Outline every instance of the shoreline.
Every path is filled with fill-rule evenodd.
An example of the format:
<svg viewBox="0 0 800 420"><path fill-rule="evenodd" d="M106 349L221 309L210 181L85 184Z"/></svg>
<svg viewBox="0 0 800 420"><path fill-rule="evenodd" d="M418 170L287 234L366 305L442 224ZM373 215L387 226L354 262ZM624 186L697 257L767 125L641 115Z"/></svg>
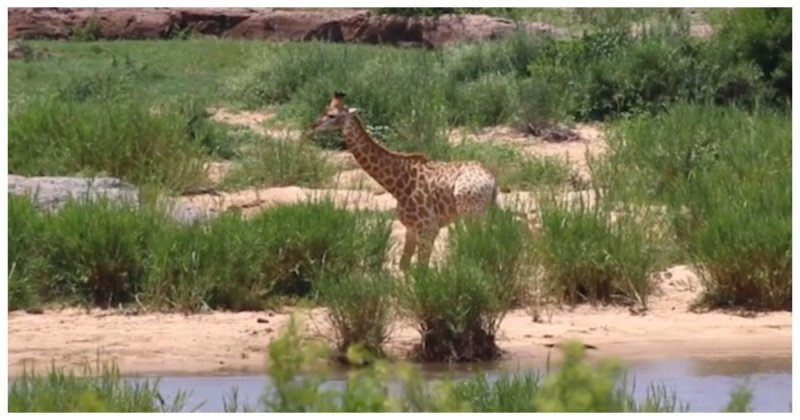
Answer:
<svg viewBox="0 0 800 420"><path fill-rule="evenodd" d="M266 373L268 343L280 335L294 313L301 335L311 338L333 338L333 333L324 308L285 308L279 311L239 312L217 312L192 314L154 312L134 315L112 310L70 308L35 314L19 311L9 312L8 353L9 377L20 376L26 364L33 363L37 372L50 368L51 364L80 373L87 362L93 369L98 361L116 361L122 375L218 375ZM574 338L594 348L586 351L588 361L615 358L625 363L675 358L694 358L717 359L744 357L759 358L792 358L792 313L788 311L765 312L744 316L721 310L694 312L690 309L701 291L697 276L690 267L681 265L669 268L655 277L655 292L648 299L647 312L635 313L626 307L580 305L573 307L546 306L540 309L540 322L535 322L529 309L516 309L508 312L501 323L496 340L504 355L499 361L462 365L506 369L543 367L549 362L558 363L561 357L558 344ZM390 338L383 348L392 360L408 360L409 353L419 340L419 333L408 320L393 323Z"/></svg>
<svg viewBox="0 0 800 420"><path fill-rule="evenodd" d="M82 310L69 309L36 315L19 312L9 313L9 377L20 376L26 364L33 362L37 373L49 368L52 360L57 366L80 372L80 367L87 362L94 368L98 359L105 361L115 360L122 375L204 375L265 374L268 342L278 336L291 317L287 313L251 312L229 313L224 312L190 315L162 313L127 315L95 310L88 314ZM557 345L564 340L577 339L596 348L587 350L588 360L617 358L626 363L674 358L709 358L718 359L742 357L769 358L791 357L791 312L771 312L748 318L717 312L695 313L667 313L652 310L644 315L631 315L626 308L611 307L605 308L578 307L571 311L555 310L550 322L534 323L525 309L510 311L501 324L497 341L504 353L502 360L474 365L505 369L543 367L547 361L558 363L560 355ZM392 359L403 360L418 338L417 330L407 325L399 325L385 347ZM303 328L305 335L327 337L324 309L312 309Z"/></svg>

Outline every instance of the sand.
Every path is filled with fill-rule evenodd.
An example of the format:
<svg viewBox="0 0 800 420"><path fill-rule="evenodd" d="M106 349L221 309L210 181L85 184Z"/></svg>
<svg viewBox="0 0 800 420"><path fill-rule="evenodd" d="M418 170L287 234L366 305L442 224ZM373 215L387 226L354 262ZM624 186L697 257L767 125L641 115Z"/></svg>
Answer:
<svg viewBox="0 0 800 420"><path fill-rule="evenodd" d="M198 374L263 373L266 366L266 350L269 342L278 336L294 311L303 319L306 335L323 338L331 336L323 308L313 310L287 309L283 311L247 312L217 312L200 314L155 313L127 315L118 311L70 309L46 311L42 314L30 314L19 311L9 313L9 376L18 376L26 365L46 369L52 360L59 367L75 368L86 362L114 359L125 374ZM591 358L615 357L630 361L693 357L716 358L747 357L786 357L791 355L791 312L775 312L744 316L717 311L694 313L688 307L699 292L696 275L686 266L678 266L665 271L659 278L660 293L651 297L647 311L637 314L622 306L596 307L581 305L574 308L548 308L542 311L540 322L534 322L529 309L518 309L507 314L498 332L498 345L506 352L501 363L510 366L542 366L550 356L558 359L558 351L550 347L570 339L578 339L597 348L588 352ZM390 356L404 358L420 336L408 322L397 322L387 348Z"/></svg>

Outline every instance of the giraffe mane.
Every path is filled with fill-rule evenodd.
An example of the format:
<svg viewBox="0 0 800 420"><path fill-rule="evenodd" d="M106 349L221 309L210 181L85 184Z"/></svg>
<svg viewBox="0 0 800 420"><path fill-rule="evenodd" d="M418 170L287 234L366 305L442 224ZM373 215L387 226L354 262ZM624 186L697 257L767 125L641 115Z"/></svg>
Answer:
<svg viewBox="0 0 800 420"><path fill-rule="evenodd" d="M419 153L411 153L395 151L389 149L382 144L374 140L364 128L363 123L357 114L350 114L353 119L354 119L361 129L373 143L386 152L394 156L404 158L411 160L415 162L424 163L429 161L429 159L426 155Z"/></svg>

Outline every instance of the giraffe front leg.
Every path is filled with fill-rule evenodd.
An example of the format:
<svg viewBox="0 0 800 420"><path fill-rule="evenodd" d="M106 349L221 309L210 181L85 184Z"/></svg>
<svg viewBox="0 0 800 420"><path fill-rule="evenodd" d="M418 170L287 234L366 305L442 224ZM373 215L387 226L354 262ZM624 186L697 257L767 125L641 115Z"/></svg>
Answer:
<svg viewBox="0 0 800 420"><path fill-rule="evenodd" d="M407 271L410 265L411 258L417 246L417 233L415 228L407 227L406 231L405 240L403 251L399 265L402 271Z"/></svg>
<svg viewBox="0 0 800 420"><path fill-rule="evenodd" d="M439 231L438 227L430 227L424 229L419 233L418 256L418 264L424 267L428 266L432 253L435 240L438 235Z"/></svg>

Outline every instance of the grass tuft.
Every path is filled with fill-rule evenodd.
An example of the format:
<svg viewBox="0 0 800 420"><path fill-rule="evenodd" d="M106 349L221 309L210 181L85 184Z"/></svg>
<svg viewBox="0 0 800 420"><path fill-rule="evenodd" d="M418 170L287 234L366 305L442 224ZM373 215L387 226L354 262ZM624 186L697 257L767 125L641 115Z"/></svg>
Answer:
<svg viewBox="0 0 800 420"><path fill-rule="evenodd" d="M495 335L505 314L524 294L525 245L526 241L525 229L514 218L512 213L499 209L493 209L486 218L458 222L452 232L450 253L447 260L439 267L413 269L407 284L400 293L404 311L414 320L423 339L417 351L417 358L428 361L472 361L496 359L500 354Z"/></svg>

